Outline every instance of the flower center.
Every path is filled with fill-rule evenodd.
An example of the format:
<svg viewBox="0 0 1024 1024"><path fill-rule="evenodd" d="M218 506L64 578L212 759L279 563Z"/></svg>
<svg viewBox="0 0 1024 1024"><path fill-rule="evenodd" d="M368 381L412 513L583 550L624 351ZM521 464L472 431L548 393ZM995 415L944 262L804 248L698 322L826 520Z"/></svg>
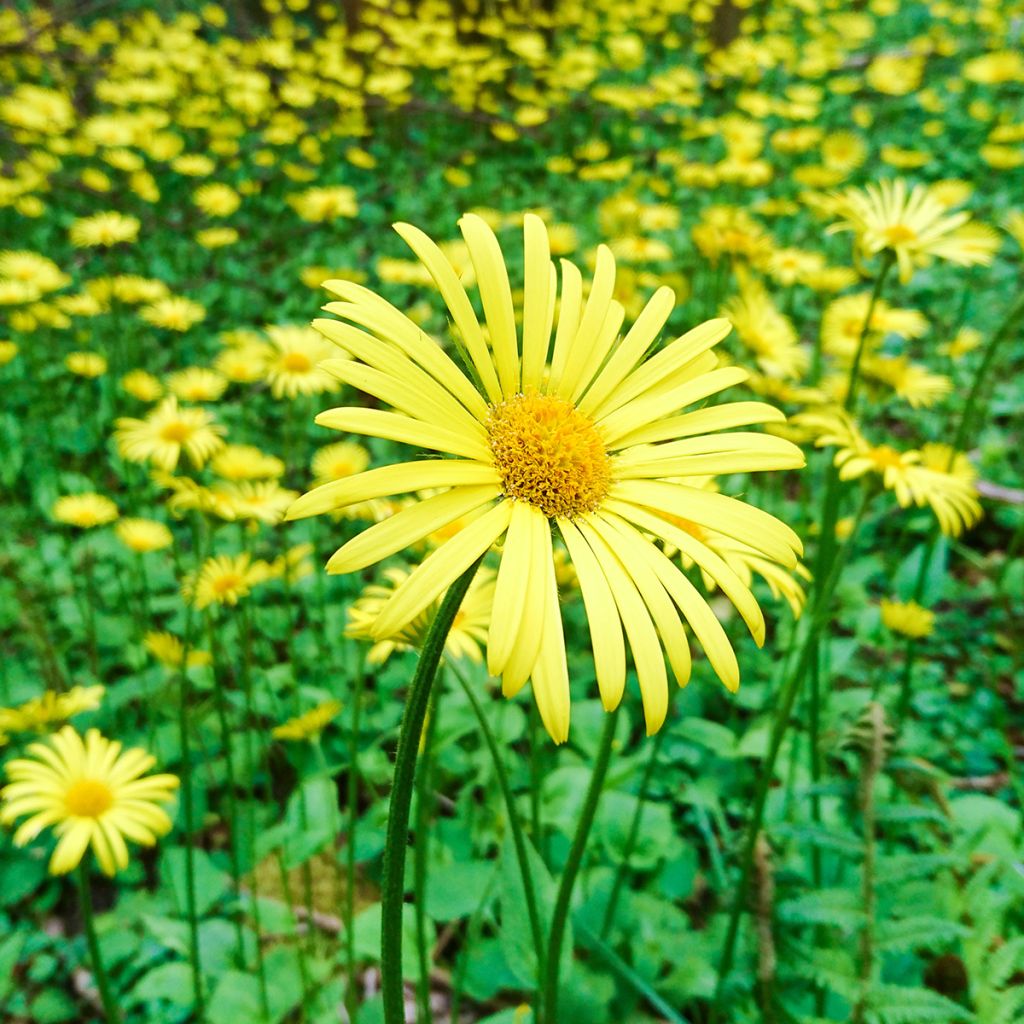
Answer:
<svg viewBox="0 0 1024 1024"><path fill-rule="evenodd" d="M913 229L902 224L894 224L884 229L883 234L887 241L893 245L911 241L917 238L917 233Z"/></svg>
<svg viewBox="0 0 1024 1024"><path fill-rule="evenodd" d="M283 356L281 363L282 368L287 371L297 373L308 372L312 367L312 361L307 355L301 352L289 352Z"/></svg>
<svg viewBox="0 0 1024 1024"><path fill-rule="evenodd" d="M211 586L214 593L222 596L237 589L242 582L241 576L234 573L226 573L212 580Z"/></svg>
<svg viewBox="0 0 1024 1024"><path fill-rule="evenodd" d="M607 494L611 481L610 461L594 423L563 398L531 394L520 394L491 407L488 422L489 442L504 493L509 498L526 501L539 508L549 517L573 517L594 511Z"/></svg>
<svg viewBox="0 0 1024 1024"><path fill-rule="evenodd" d="M166 424L161 428L160 435L162 440L169 442L180 444L184 442L191 436L192 430L191 426L185 422L177 419Z"/></svg>
<svg viewBox="0 0 1024 1024"><path fill-rule="evenodd" d="M71 784L65 795L65 803L68 813L72 816L97 818L112 807L114 802L113 793L108 785L101 781L90 779L80 779Z"/></svg>
<svg viewBox="0 0 1024 1024"><path fill-rule="evenodd" d="M872 449L870 457L879 469L893 468L897 468L902 465L899 453L891 447L887 445L881 445Z"/></svg>

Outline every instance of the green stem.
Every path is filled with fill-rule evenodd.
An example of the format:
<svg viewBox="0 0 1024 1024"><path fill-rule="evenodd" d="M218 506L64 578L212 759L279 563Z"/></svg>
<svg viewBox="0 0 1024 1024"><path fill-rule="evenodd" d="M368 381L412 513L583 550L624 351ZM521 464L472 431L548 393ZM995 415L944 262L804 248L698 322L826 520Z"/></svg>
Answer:
<svg viewBox="0 0 1024 1024"><path fill-rule="evenodd" d="M423 732L422 759L415 780L416 804L414 822L414 832L416 839L413 852L414 862L414 890L417 895L415 903L415 927L419 974L417 989L419 1024L432 1024L433 1019L430 1001L430 966L431 958L427 935L427 920L425 900L428 866L430 817L427 810L430 788L432 751L436 728L438 698L436 692L428 707L428 716Z"/></svg>
<svg viewBox="0 0 1024 1024"><path fill-rule="evenodd" d="M795 670L788 676L777 703L777 710L764 763L760 769L751 817L748 821L741 856L740 878L732 900L726 936L719 962L718 977L710 1018L712 1022L717 1020L727 980L732 968L740 918L750 880L757 837L762 828L766 802L781 744L790 723L790 717L801 684L817 651L816 641L828 615L829 602L844 563L856 537L859 526L870 500L871 493L866 490L853 527L834 561L829 576L820 584Z"/></svg>
<svg viewBox="0 0 1024 1024"><path fill-rule="evenodd" d="M601 941L606 939L613 923L626 873L637 841L639 837L641 821L651 779L667 729L663 727L654 737L648 759L644 769L639 788L636 807L619 862L608 901L606 905L599 934Z"/></svg>
<svg viewBox="0 0 1024 1024"><path fill-rule="evenodd" d="M543 998L543 1020L553 1024L559 1020L558 1011L559 979L562 944L568 920L573 887L581 866L590 829L593 823L609 765L620 705L607 714L589 786L559 886L552 915L547 951L547 965Z"/></svg>
<svg viewBox="0 0 1024 1024"><path fill-rule="evenodd" d="M186 603L185 627L182 644L182 657L179 686L178 725L181 760L181 797L185 836L186 907L189 929L189 956L193 979L193 987L196 1019L201 1024L205 1017L205 1010L200 955L195 875L195 855L193 844L195 829L195 815L192 764L190 714L190 701L191 691L188 673L188 661L193 639L194 608L191 600ZM198 514L193 522L193 545L195 557L195 573L197 577L202 564L203 535L202 524Z"/></svg>
<svg viewBox="0 0 1024 1024"><path fill-rule="evenodd" d="M94 975L100 995L106 1019L109 1024L120 1024L121 1017L102 959L95 925L90 883L85 858L80 863L77 870L80 898L80 906Z"/></svg>
<svg viewBox="0 0 1024 1024"><path fill-rule="evenodd" d="M404 903L404 873L409 834L409 818L419 743L433 683L450 629L480 563L482 555L449 588L428 630L406 701L398 742L383 861L382 884L381 982L385 1024L405 1024L402 966L402 914Z"/></svg>
<svg viewBox="0 0 1024 1024"><path fill-rule="evenodd" d="M460 685L468 699L476 717L494 766L495 772L503 798L523 887L530 929L538 966L538 994L541 987L540 973L545 963L544 946L544 937L521 817L518 812L506 769L495 736L479 699L458 665L452 662L449 669ZM535 1012L535 1023L539 1024L541 1018Z"/></svg>
<svg viewBox="0 0 1024 1024"><path fill-rule="evenodd" d="M976 370L952 440L947 472L951 470L957 455L962 449L973 428L981 395L1001 344L1011 332L1024 312L1024 292L1022 292L999 327L990 337ZM899 734L909 711L913 687L913 675L918 646L911 637L907 642L894 728ZM941 533L941 528L936 520L930 532L915 581L912 600L918 604L922 600L929 567Z"/></svg>
<svg viewBox="0 0 1024 1024"><path fill-rule="evenodd" d="M880 269L874 283L865 320L861 330L855 354L850 369L846 395L842 408L852 414L856 414L856 402L857 390L860 380L860 367L866 343L870 330L871 320L885 281L895 262L895 257L887 250L883 255Z"/></svg>
<svg viewBox="0 0 1024 1024"><path fill-rule="evenodd" d="M94 554L90 539L84 539L83 544L84 549L82 563L84 572L86 589L85 614L90 670L95 680L99 682L100 674L96 620L96 608L97 596L95 578Z"/></svg>
<svg viewBox="0 0 1024 1024"><path fill-rule="evenodd" d="M223 745L226 774L225 798L227 807L229 842L229 866L236 898L240 896L242 885L242 875L238 844L238 818L236 794L236 776L230 725L224 684L219 677L220 661L213 616L207 614L208 640L210 648L215 707ZM237 962L240 967L245 967L245 950L241 914L236 912L234 919Z"/></svg>
<svg viewBox="0 0 1024 1024"><path fill-rule="evenodd" d="M961 450L972 428L975 415L983 388L1001 345L1024 314L1024 291L1022 291L999 327L990 338L974 377L952 444L954 455Z"/></svg>
<svg viewBox="0 0 1024 1024"><path fill-rule="evenodd" d="M258 831L257 814L257 776L258 768L254 737L259 724L256 712L251 666L252 658L252 628L247 605L244 601L239 604L238 622L242 643L241 679L246 710L246 757L249 776L248 796L250 816L248 833L251 876L252 914L256 937L257 974L259 985L261 1009L264 1020L270 1020L269 994L262 940L261 915L259 907L259 890L256 835ZM265 802L267 806L272 806L269 792Z"/></svg>
<svg viewBox="0 0 1024 1024"><path fill-rule="evenodd" d="M347 980L346 989L346 1005L350 1021L355 1019L358 1000L358 989L356 981L356 961L353 923L355 911L356 867L356 833L358 813L359 781L358 767L360 722L364 677L362 665L358 663L351 697L352 709L349 742L349 760L347 782L347 800L346 859L345 871L346 883L345 895L346 963Z"/></svg>

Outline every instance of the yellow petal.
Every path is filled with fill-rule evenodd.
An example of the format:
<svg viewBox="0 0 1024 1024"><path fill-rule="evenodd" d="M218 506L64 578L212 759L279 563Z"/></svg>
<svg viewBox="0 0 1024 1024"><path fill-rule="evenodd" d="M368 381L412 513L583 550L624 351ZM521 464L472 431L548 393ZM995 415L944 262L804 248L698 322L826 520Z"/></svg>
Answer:
<svg viewBox="0 0 1024 1024"><path fill-rule="evenodd" d="M422 448L428 448L486 462L490 461L491 453L482 435L478 436L423 420L381 410L351 407L326 410L315 417L316 424L336 430L392 440Z"/></svg>
<svg viewBox="0 0 1024 1024"><path fill-rule="evenodd" d="M504 397L509 397L518 391L520 383L519 351L512 295L504 260L497 238L483 219L473 214L465 214L458 223L467 245L476 274L499 380Z"/></svg>
<svg viewBox="0 0 1024 1024"><path fill-rule="evenodd" d="M484 485L500 486L500 479L493 467L478 462L450 459L431 459L386 466L322 485L297 499L287 510L286 519L291 520L316 515L371 499L433 488Z"/></svg>
<svg viewBox="0 0 1024 1024"><path fill-rule="evenodd" d="M596 676L603 705L608 712L618 706L624 690L626 674L625 647L618 610L605 576L588 544L569 519L558 519L558 525L579 580L590 633Z"/></svg>
<svg viewBox="0 0 1024 1024"><path fill-rule="evenodd" d="M504 501L471 523L427 557L396 590L385 604L372 628L373 639L387 639L395 634L426 608L479 557L487 550L508 527L511 514L510 502Z"/></svg>
<svg viewBox="0 0 1024 1024"><path fill-rule="evenodd" d="M338 549L327 563L327 572L334 574L353 572L380 561L421 540L431 533L481 508L501 494L497 486L485 485L476 487L458 488L423 500L370 527Z"/></svg>
<svg viewBox="0 0 1024 1024"><path fill-rule="evenodd" d="M448 307L460 338L477 373L485 393L492 404L502 400L502 392L484 336L471 303L454 269L434 242L417 227L404 223L394 225L396 231L417 255L429 272Z"/></svg>

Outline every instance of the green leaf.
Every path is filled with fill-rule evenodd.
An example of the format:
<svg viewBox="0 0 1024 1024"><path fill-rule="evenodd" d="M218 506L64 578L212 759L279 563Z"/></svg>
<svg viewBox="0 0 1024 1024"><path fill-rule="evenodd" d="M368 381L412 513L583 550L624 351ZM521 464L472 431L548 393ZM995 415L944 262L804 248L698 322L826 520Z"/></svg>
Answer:
<svg viewBox="0 0 1024 1024"><path fill-rule="evenodd" d="M162 1000L184 1007L192 1004L193 994L192 975L190 967L186 962L178 960L163 964L152 969L138 980L125 999L129 1005Z"/></svg>
<svg viewBox="0 0 1024 1024"><path fill-rule="evenodd" d="M194 849L194 883L197 914L203 915L230 890L230 877L215 866L207 853L200 849ZM183 915L187 912L188 877L186 867L186 849L179 847L171 847L164 850L161 857L160 868L164 882L170 886L177 911Z"/></svg>
<svg viewBox="0 0 1024 1024"><path fill-rule="evenodd" d="M473 913L483 901L495 874L495 865L491 862L479 860L475 861L463 861L431 868L428 880L426 899L426 913L436 921L444 922L466 917Z"/></svg>
<svg viewBox="0 0 1024 1024"><path fill-rule="evenodd" d="M38 1024L55 1024L76 1019L79 1013L78 1004L67 994L59 989L49 988L38 994L29 1005L29 1016Z"/></svg>

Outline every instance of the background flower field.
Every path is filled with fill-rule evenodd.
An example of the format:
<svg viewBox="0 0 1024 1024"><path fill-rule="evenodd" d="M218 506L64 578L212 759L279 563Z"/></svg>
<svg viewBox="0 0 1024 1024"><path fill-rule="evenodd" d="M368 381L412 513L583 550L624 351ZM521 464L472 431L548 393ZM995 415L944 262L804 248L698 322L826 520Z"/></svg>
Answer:
<svg viewBox="0 0 1024 1024"><path fill-rule="evenodd" d="M371 375L311 320L386 299L463 367L470 337L401 223L422 229L465 286L495 352L494 277L478 256L495 233L522 334L541 222L562 288L547 310L557 324L575 264L587 299L606 284L628 327L663 303L667 322L651 354L710 319L726 318L693 410L738 407L736 425L764 424L729 456L696 447L683 474L715 510L726 495L772 514L804 544L772 558L769 522L749 536L696 511L644 536L685 572L736 651L739 689L691 615L692 681L671 691L660 730L634 645L621 709L603 687L600 636L570 524L551 547L570 681L566 742L528 686L508 699L487 671L512 534L486 554L450 631L420 740L400 933L408 1020L447 1022L825 1022L1013 1024L1024 1019L1024 647L1024 495L1020 413L1024 328L1024 7L1018 2L600 0L596 2L262 0L262 4L10 4L0 11L0 758L0 1019L15 1022L387 1022L381 991L382 866L400 720L440 593L393 633L377 628L395 593L473 517L438 520L413 547L347 572L346 543L440 497L429 488L314 508L308 493L437 450L313 422L330 408L381 410ZM766 641L748 631L752 604L764 613ZM675 654L659 619L651 652Z"/></svg>

